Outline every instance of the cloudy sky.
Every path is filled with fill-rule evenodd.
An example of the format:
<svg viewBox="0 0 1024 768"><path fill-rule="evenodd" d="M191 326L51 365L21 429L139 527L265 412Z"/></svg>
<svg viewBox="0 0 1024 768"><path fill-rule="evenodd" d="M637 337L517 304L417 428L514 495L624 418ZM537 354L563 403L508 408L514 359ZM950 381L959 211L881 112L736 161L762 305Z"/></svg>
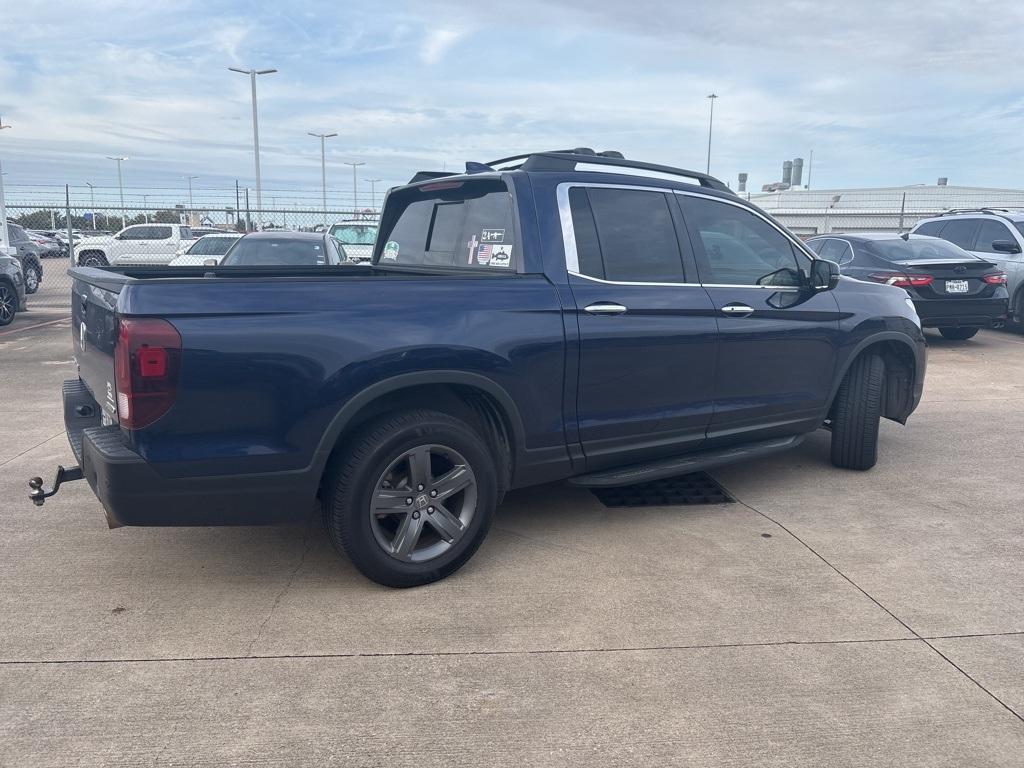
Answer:
<svg viewBox="0 0 1024 768"><path fill-rule="evenodd" d="M702 169L707 144L708 92L717 92L712 172L735 185L736 172L749 171L753 187L779 179L782 159L814 154L814 187L933 183L940 174L962 185L1024 187L1024 94L1019 73L1024 4L960 0L824 2L793 0L718 2L571 0L353 3L176 1L148 3L11 0L0 10L0 116L14 128L0 132L6 185L116 183L115 167L104 155L128 155L124 182L130 189L183 187L185 175L197 175L196 189L253 183L249 81L226 67L278 68L258 81L264 188L313 192L319 188L319 144L306 131L338 132L328 145L329 186L340 196L352 188L346 160L363 160L362 178L383 178L382 186L406 181L412 171L538 149L578 146L621 150L629 157Z"/></svg>

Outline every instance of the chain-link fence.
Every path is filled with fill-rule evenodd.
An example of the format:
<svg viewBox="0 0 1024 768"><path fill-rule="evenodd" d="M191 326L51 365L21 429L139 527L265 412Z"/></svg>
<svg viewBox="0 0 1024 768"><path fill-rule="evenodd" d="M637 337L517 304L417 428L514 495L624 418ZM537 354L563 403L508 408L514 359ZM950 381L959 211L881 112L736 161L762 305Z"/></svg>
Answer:
<svg viewBox="0 0 1024 768"><path fill-rule="evenodd" d="M378 212L370 208L329 210L292 208L191 208L179 205L166 208L131 208L19 203L7 205L9 244L17 249L25 277L29 309L70 307L71 280L66 271L71 265L116 266L149 265L202 265L220 260L238 238L253 231L324 232L342 245L336 253L357 262L369 258L376 235Z"/></svg>
<svg viewBox="0 0 1024 768"><path fill-rule="evenodd" d="M770 214L795 234L806 237L827 232L908 231L919 221L952 210L1004 209L1024 210L1024 191L923 185L910 187L863 190L787 190L770 193L751 193L742 195Z"/></svg>

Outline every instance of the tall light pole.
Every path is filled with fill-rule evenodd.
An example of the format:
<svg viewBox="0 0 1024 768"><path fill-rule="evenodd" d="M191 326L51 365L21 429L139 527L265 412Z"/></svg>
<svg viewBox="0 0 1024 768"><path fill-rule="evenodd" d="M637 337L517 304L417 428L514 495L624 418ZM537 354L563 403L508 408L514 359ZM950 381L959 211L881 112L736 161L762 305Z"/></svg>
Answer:
<svg viewBox="0 0 1024 768"><path fill-rule="evenodd" d="M193 207L192 182L194 180L200 178L199 176L186 176L188 183L188 195L190 213Z"/></svg>
<svg viewBox="0 0 1024 768"><path fill-rule="evenodd" d="M358 203L357 180L357 167L365 164L365 162L345 162L344 164L352 165L353 171L353 192L354 196L353 209L353 216L356 217L358 212Z"/></svg>
<svg viewBox="0 0 1024 768"><path fill-rule="evenodd" d="M251 91L253 126L254 146L257 223L261 223L261 187L260 160L256 82L257 75L276 73L276 69L257 70L253 69L246 70L232 67L228 67L230 71L249 75L251 83Z"/></svg>
<svg viewBox="0 0 1024 768"><path fill-rule="evenodd" d="M324 134L312 132L306 132L311 136L320 138L321 148L322 196L323 213L324 217L323 222L326 229L327 226L327 208L326 185L325 147L325 142L326 138L337 137L337 133Z"/></svg>
<svg viewBox="0 0 1024 768"><path fill-rule="evenodd" d="M121 165L122 161L127 161L129 157L117 157L107 156L106 159L116 161L117 165L118 179L120 202L122 225L122 229L126 227L125 220L125 214L123 188L122 166Z"/></svg>
<svg viewBox="0 0 1024 768"><path fill-rule="evenodd" d="M143 205L144 219L147 224L149 223L148 198L148 195L142 195L143 201Z"/></svg>
<svg viewBox="0 0 1024 768"><path fill-rule="evenodd" d="M0 165L0 235L2 235L2 242L5 247L10 245L10 240L8 228L3 183L3 176L2 165ZM3 124L2 118L0 118L0 130L12 127L8 124Z"/></svg>
<svg viewBox="0 0 1024 768"><path fill-rule="evenodd" d="M92 223L92 227L95 231L97 229L96 222L96 213L94 191L94 185L86 180L86 184L90 190L90 202Z"/></svg>
<svg viewBox="0 0 1024 768"><path fill-rule="evenodd" d="M705 97L709 100L710 105L709 124L708 137L707 154L706 173L710 174L711 143L712 137L713 116L714 102L718 97L714 92Z"/></svg>
<svg viewBox="0 0 1024 768"><path fill-rule="evenodd" d="M365 180L371 185L371 208L376 209L375 196L375 184L380 182L382 179L369 179Z"/></svg>

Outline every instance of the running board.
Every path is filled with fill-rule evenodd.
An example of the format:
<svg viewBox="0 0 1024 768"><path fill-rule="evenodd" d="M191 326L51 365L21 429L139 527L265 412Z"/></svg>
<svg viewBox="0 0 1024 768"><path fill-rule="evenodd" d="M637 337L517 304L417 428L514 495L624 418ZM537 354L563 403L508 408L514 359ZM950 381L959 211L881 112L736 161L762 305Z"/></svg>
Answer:
<svg viewBox="0 0 1024 768"><path fill-rule="evenodd" d="M573 485L588 487L601 487L624 486L707 470L747 459L757 458L793 448L803 442L804 434L750 443L720 449L674 457L646 463L581 475L568 479Z"/></svg>

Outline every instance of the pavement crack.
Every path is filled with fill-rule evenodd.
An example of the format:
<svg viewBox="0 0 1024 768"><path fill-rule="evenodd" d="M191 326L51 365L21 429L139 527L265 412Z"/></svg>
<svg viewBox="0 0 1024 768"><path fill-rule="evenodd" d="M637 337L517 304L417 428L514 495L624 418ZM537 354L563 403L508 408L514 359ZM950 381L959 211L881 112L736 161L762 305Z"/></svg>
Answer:
<svg viewBox="0 0 1024 768"><path fill-rule="evenodd" d="M0 467L5 466L50 441L65 434L65 430L61 430L61 431L47 438L5 461L0 463ZM26 491L26 496L28 495Z"/></svg>
<svg viewBox="0 0 1024 768"><path fill-rule="evenodd" d="M873 596L796 534L779 521L744 501L726 488L727 492L741 505L772 523L798 542L846 581L901 625L917 639L923 643L941 658L1016 718L1024 724L1024 717L1003 701L943 653L928 640L940 638L928 638L921 635Z"/></svg>
<svg viewBox="0 0 1024 768"><path fill-rule="evenodd" d="M253 650L263 635L265 629L283 599L291 588L296 577L304 564L310 547L311 533L313 526L313 515L305 526L300 556L298 561L290 573L286 582L275 598L269 610L260 625L255 635L248 645L246 652L246 657L252 657Z"/></svg>

